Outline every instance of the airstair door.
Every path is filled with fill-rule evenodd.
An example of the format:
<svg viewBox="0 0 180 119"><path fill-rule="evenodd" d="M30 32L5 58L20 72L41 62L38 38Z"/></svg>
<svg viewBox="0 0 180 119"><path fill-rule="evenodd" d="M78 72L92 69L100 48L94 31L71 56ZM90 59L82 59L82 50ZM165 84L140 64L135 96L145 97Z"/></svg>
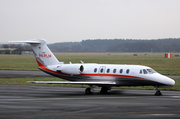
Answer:
<svg viewBox="0 0 180 119"><path fill-rule="evenodd" d="M105 66L101 66L99 69L99 76L104 76L105 71L106 67Z"/></svg>

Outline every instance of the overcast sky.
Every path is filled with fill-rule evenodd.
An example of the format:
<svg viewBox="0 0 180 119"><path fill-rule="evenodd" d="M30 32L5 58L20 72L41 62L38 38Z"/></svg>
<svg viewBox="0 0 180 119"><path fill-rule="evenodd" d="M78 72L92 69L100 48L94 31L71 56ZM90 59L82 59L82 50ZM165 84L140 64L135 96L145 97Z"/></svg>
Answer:
<svg viewBox="0 0 180 119"><path fill-rule="evenodd" d="M170 38L180 38L180 0L0 0L0 42L11 41L30 40L28 39L42 38L47 40L47 43L62 42L80 41L88 39L112 39L116 38L121 39L147 39Z"/></svg>

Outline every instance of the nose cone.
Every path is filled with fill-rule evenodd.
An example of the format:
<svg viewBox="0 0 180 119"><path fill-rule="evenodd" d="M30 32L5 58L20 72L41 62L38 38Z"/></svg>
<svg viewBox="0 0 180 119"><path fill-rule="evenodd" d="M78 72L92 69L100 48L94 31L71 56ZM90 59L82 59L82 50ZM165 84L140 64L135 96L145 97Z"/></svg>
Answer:
<svg viewBox="0 0 180 119"><path fill-rule="evenodd" d="M175 82L172 78L171 80L171 84L172 86L175 85Z"/></svg>
<svg viewBox="0 0 180 119"><path fill-rule="evenodd" d="M175 85L175 81L172 79L168 77L167 76L166 81L167 85L171 86Z"/></svg>

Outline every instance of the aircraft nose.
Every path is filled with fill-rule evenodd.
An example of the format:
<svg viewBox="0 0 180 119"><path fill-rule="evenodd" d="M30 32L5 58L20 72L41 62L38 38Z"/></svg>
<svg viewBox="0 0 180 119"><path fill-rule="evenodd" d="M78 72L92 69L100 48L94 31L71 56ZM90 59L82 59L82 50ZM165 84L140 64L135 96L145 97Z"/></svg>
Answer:
<svg viewBox="0 0 180 119"><path fill-rule="evenodd" d="M167 76L166 82L167 80L168 85L172 86L175 85L175 81L172 79L168 77Z"/></svg>
<svg viewBox="0 0 180 119"><path fill-rule="evenodd" d="M172 78L171 81L171 85L175 85L175 82Z"/></svg>

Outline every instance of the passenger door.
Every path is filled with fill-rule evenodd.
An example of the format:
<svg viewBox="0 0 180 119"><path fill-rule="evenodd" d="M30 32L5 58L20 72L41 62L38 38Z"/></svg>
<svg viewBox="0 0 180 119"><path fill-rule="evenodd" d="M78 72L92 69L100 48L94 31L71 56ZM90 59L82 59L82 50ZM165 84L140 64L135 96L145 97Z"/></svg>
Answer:
<svg viewBox="0 0 180 119"><path fill-rule="evenodd" d="M106 67L105 66L101 66L99 69L99 73L98 71L99 75L100 76L104 76L105 71Z"/></svg>

